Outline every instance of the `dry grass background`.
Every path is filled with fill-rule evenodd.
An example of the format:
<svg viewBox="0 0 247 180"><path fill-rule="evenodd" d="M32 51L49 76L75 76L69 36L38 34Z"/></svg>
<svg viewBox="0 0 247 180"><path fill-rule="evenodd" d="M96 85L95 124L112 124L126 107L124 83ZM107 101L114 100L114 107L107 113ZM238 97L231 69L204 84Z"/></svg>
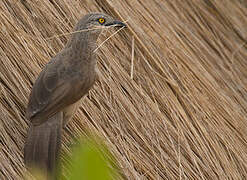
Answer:
<svg viewBox="0 0 247 180"><path fill-rule="evenodd" d="M122 31L105 44L98 50L99 58L98 66L102 76L83 103L79 111L64 131L63 152L67 152L68 148L75 137L87 130L101 135L116 158L125 177L131 179L247 179L247 47L246 43L247 35L247 2L242 0L228 1L215 0L217 1L201 0L193 1L165 0L130 0L122 1L104 0L86 1L52 0L2 0L0 4L0 134L0 179L21 179L25 171L23 160L23 149L27 128L27 122L24 117L25 109L32 84L46 62L60 50L68 40L69 36L64 36L48 40L48 38L59 34L71 32L73 27L80 17L88 12L101 11L108 13L122 20L128 20L129 29ZM135 38L135 50L133 79L130 78L131 60L131 38ZM108 31L100 38L100 42L110 35Z"/></svg>

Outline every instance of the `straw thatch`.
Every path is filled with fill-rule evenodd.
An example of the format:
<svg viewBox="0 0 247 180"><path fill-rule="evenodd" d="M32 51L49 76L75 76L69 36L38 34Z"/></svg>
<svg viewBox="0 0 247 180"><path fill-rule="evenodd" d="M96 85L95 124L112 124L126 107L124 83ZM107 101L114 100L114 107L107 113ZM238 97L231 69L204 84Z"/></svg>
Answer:
<svg viewBox="0 0 247 180"><path fill-rule="evenodd" d="M71 32L74 25L82 15L92 11L102 11L110 14L122 20L128 20L129 29L122 31L108 41L98 50L99 58L98 66L101 73L100 79L83 102L80 110L64 131L63 151L66 152L73 139L86 130L100 134L116 158L123 174L130 179L247 179L247 16L247 2L242 0L229 1L191 0L145 0L141 1L133 0L120 1L102 0L91 1L47 0L38 1L28 0L2 0L0 4L0 141L0 179L21 179L25 171L23 160L23 149L27 128L27 122L24 117L28 98L32 84L46 62L60 50L68 40L69 36L64 36L47 39L55 35ZM99 44L111 34L107 31L100 39ZM130 76L133 67L133 80ZM132 51L134 46L134 58Z"/></svg>

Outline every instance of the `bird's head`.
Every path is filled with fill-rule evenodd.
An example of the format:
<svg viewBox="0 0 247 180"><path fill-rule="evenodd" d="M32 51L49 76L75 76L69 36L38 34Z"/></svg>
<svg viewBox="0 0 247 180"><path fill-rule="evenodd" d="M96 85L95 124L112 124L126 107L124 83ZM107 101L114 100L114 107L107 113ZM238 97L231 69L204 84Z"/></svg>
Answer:
<svg viewBox="0 0 247 180"><path fill-rule="evenodd" d="M90 45L95 46L97 40L99 36L103 29L105 29L109 27L115 27L119 28L123 27L127 27L126 24L118 20L117 20L110 16L106 14L100 13L90 13L81 18L77 24L74 29L74 33L73 33L71 38L67 44L67 46L80 46L81 42L85 44L85 40L91 43L87 45Z"/></svg>
<svg viewBox="0 0 247 180"><path fill-rule="evenodd" d="M86 30L91 31L91 33L100 34L100 33L103 29L107 27L111 27L111 26L120 28L123 27L127 27L126 24L118 20L117 20L110 16L106 14L100 13L91 13L86 15L78 22L78 23L76 26L75 31Z"/></svg>

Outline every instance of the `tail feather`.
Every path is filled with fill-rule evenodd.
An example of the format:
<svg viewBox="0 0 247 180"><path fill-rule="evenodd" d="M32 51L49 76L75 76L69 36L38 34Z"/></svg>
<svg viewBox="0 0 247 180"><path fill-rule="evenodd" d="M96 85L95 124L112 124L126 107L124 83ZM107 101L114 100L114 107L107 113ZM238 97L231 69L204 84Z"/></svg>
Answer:
<svg viewBox="0 0 247 180"><path fill-rule="evenodd" d="M38 126L31 125L28 132L26 143L24 149L24 160L27 167L31 169L34 168L38 168L42 172L46 174L46 176L52 175L53 176L55 172L59 153L59 151L61 144L62 119L63 118L62 113L57 113L46 121L46 122Z"/></svg>

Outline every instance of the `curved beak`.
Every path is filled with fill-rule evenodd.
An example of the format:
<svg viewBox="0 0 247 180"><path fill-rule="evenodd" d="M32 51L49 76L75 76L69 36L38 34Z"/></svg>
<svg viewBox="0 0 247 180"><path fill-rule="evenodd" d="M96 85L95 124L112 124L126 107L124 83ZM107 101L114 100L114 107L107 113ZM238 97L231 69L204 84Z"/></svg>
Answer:
<svg viewBox="0 0 247 180"><path fill-rule="evenodd" d="M126 24L120 21L116 20L113 21L107 24L104 25L107 26L111 26L118 27L122 27L126 28L128 26Z"/></svg>

